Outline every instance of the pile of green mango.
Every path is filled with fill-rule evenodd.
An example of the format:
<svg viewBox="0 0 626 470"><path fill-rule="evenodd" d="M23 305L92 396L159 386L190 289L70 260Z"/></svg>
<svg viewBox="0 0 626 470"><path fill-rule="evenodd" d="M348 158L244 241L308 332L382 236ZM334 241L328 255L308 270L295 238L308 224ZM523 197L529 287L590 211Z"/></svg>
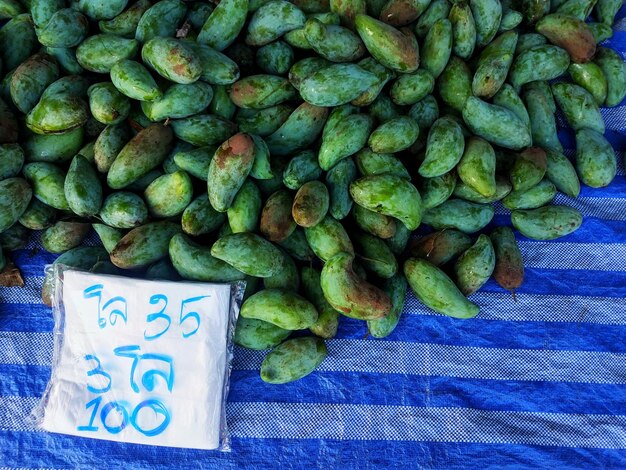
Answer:
<svg viewBox="0 0 626 470"><path fill-rule="evenodd" d="M551 204L558 191L575 198L583 185L606 187L616 175L616 155L606 139L599 107L619 105L626 94L626 66L618 54L596 44L612 35L612 25L623 0L227 0L217 2L170 0L0 0L0 253L23 247L31 232L39 230L42 248L61 255L56 262L96 272L212 282L246 281L246 292L235 334L235 343L256 350L271 349L261 366L261 378L273 384L297 380L314 370L328 353L324 341L335 336L341 316L364 320L372 337L387 337L398 324L408 286L429 309L457 318L475 317L480 308L466 298L491 278L513 292L524 280L524 264L511 227L490 227L496 204L511 210L511 225L525 237L545 241L569 234L581 226L582 214L572 207ZM576 160L564 157L554 118L558 108L576 134ZM103 246L80 245L93 227ZM42 299L50 304L54 280L46 278ZM426 237L412 238L414 230L428 226L433 229Z"/></svg>

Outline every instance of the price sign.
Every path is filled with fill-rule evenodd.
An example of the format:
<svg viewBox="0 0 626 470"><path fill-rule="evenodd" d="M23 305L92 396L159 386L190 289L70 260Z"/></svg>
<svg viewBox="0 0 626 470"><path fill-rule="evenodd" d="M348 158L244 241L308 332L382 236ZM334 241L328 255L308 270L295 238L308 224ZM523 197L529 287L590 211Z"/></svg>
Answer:
<svg viewBox="0 0 626 470"><path fill-rule="evenodd" d="M57 332L55 358L50 384L45 401L41 426L48 431L93 438L144 444L203 449L219 448L224 379L227 372L227 339L232 286L226 285L149 281L65 270L62 289L63 321Z"/></svg>

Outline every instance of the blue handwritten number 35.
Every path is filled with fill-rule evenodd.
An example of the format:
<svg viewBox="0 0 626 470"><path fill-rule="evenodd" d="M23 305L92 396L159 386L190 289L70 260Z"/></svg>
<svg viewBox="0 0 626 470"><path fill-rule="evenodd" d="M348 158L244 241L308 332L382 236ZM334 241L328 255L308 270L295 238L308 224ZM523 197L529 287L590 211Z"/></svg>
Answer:
<svg viewBox="0 0 626 470"><path fill-rule="evenodd" d="M151 296L149 301L151 305L162 305L160 310L153 313L149 313L146 317L148 324L162 320L162 329L158 332L154 334L149 334L144 330L144 338L149 341L157 339L168 331L171 325L172 321L171 317L165 311L168 305L168 297L162 294L156 294ZM179 315L179 325L182 327L184 323L193 325L192 329L182 333L183 338L187 338L193 335L199 330L200 324L200 316L198 312L194 311L189 311L185 313L186 308L189 308L189 304L199 301L210 296L200 296L182 300Z"/></svg>

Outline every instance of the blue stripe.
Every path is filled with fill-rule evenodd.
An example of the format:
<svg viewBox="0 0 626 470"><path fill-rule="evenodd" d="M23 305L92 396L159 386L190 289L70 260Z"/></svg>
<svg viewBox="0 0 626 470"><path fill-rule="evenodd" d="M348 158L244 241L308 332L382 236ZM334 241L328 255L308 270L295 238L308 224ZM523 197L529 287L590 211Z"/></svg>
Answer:
<svg viewBox="0 0 626 470"><path fill-rule="evenodd" d="M44 366L7 364L0 364L0 396L41 396L45 390L47 383L50 378L50 367Z"/></svg>

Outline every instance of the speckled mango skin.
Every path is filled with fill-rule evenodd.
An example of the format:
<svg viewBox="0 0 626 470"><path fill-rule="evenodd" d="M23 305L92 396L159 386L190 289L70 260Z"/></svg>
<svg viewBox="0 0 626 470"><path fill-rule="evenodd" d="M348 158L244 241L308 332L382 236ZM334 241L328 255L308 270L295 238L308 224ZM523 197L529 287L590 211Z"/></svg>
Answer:
<svg viewBox="0 0 626 470"><path fill-rule="evenodd" d="M92 116L98 121L107 125L114 125L123 121L127 118L130 111L130 103L129 99L118 91L112 83L108 82L102 82L91 86L88 91L89 100L89 104Z"/></svg>
<svg viewBox="0 0 626 470"><path fill-rule="evenodd" d="M137 27L141 18L147 9L152 6L151 0L138 0L131 5L123 12L111 19L98 21L99 30L105 33L115 34L128 39L134 39L136 34Z"/></svg>
<svg viewBox="0 0 626 470"><path fill-rule="evenodd" d="M135 33L135 37L139 42L144 43L155 37L173 37L176 33L176 29L185 16L187 8L184 2L180 0L162 0L155 3L145 11L145 12L140 18L137 25Z"/></svg>
<svg viewBox="0 0 626 470"><path fill-rule="evenodd" d="M441 18L435 22L425 37L421 53L421 67L427 71L435 78L439 76L447 64L452 52L453 39L452 24L447 18Z"/></svg>
<svg viewBox="0 0 626 470"><path fill-rule="evenodd" d="M327 107L316 106L308 103L303 103L294 110L278 129L267 137L265 141L272 155L282 156L292 154L298 150L306 147L313 143L322 130L328 116L329 111Z"/></svg>
<svg viewBox="0 0 626 470"><path fill-rule="evenodd" d="M81 98L76 96L62 95L44 96L26 116L26 124L29 129L38 134L57 134L67 132L79 127L86 123L89 117L89 111L87 103Z"/></svg>
<svg viewBox="0 0 626 470"><path fill-rule="evenodd" d="M371 87L379 83L377 75L364 69L355 64L334 64L313 73L300 82L299 92L304 100L313 105L320 106L338 106L349 103L357 98Z"/></svg>
<svg viewBox="0 0 626 470"><path fill-rule="evenodd" d="M499 36L488 45L483 51L480 56L476 72L473 79L472 86L473 94L478 97L489 98L493 97L498 91L504 82L507 76L512 63L519 34L515 31L507 31Z"/></svg>
<svg viewBox="0 0 626 470"><path fill-rule="evenodd" d="M327 261L321 273L321 286L326 300L339 312L348 317L366 320L381 318L389 314L392 307L391 300L385 292L360 278L353 269L354 256L348 253L340 252Z"/></svg>
<svg viewBox="0 0 626 470"><path fill-rule="evenodd" d="M126 191L118 191L107 196L102 205L99 215L103 222L112 227L122 229L133 228L144 224L148 218L148 211L145 203L139 195Z"/></svg>
<svg viewBox="0 0 626 470"><path fill-rule="evenodd" d="M573 62L578 63L584 63L589 61L594 55L596 51L596 44L595 39L591 31L584 21L569 15L558 13L554 13L545 16L537 22L536 27L537 32L547 37L550 42L565 49L569 54Z"/></svg>
<svg viewBox="0 0 626 470"><path fill-rule="evenodd" d="M200 195L189 204L182 215L181 223L183 231L190 235L201 235L213 232L217 230L223 225L226 220L226 214L215 211L211 205L206 195Z"/></svg>
<svg viewBox="0 0 626 470"><path fill-rule="evenodd" d="M144 44L141 53L142 61L153 69L160 75L169 80L176 83L187 84L192 83L198 80L202 73L202 69L200 59L193 49L184 41L171 38L155 37Z"/></svg>
<svg viewBox="0 0 626 470"><path fill-rule="evenodd" d="M354 248L348 234L342 224L330 216L326 216L323 220L313 226L306 228L304 232L308 244L315 254L319 258L326 262L339 253L344 252L350 254L354 254Z"/></svg>
<svg viewBox="0 0 626 470"><path fill-rule="evenodd" d="M355 26L357 31L371 55L384 66L395 71L405 73L411 73L416 71L419 65L419 47L416 38L410 30L406 29L399 30L390 25L366 15L358 14L355 19Z"/></svg>
<svg viewBox="0 0 626 470"><path fill-rule="evenodd" d="M513 210L526 209L535 209L551 202L557 194L557 190L554 184L549 180L545 178L531 188L524 191L513 191L506 196L502 200L503 205L509 209Z"/></svg>
<svg viewBox="0 0 626 470"><path fill-rule="evenodd" d="M527 83L540 80L550 80L558 77L566 71L570 63L570 59L567 51L554 45L545 44L531 47L519 53L513 62L509 74L509 81L515 88Z"/></svg>
<svg viewBox="0 0 626 470"><path fill-rule="evenodd" d="M332 132L325 133L318 155L320 165L323 170L328 171L341 160L352 155L362 149L366 144L373 127L374 121L372 117L366 114L353 114L342 119L333 127Z"/></svg>
<svg viewBox="0 0 626 470"><path fill-rule="evenodd" d="M490 43L497 33L502 17L502 6L499 0L474 0L469 2L473 17L475 21L476 29L476 46L482 47Z"/></svg>
<svg viewBox="0 0 626 470"><path fill-rule="evenodd" d="M392 307L390 313L382 318L367 321L368 332L375 338L384 338L390 335L396 327L400 319L404 305L408 285L406 279L401 272L384 281L383 285L383 289L392 301Z"/></svg>
<svg viewBox="0 0 626 470"><path fill-rule="evenodd" d="M476 25L470 8L467 3L455 3L451 8L448 18L451 21L453 33L453 53L461 59L468 59L474 52L476 41Z"/></svg>
<svg viewBox="0 0 626 470"><path fill-rule="evenodd" d="M245 318L250 318L268 322L287 330L299 330L307 328L313 324L318 319L318 313L314 305L302 297L295 293L280 289L265 289L255 294L245 301L242 306L240 315Z"/></svg>
<svg viewBox="0 0 626 470"><path fill-rule="evenodd" d="M385 242L381 239L368 233L358 231L352 234L353 242L355 246L355 251L361 259L360 261L366 271L372 272L377 276L383 279L388 279L394 276L398 269L398 263L393 253Z"/></svg>
<svg viewBox="0 0 626 470"><path fill-rule="evenodd" d="M586 90L578 85L567 83L557 83L551 86L554 97L560 108L563 112L570 126L576 131L585 128L591 129L603 134L605 130L605 124L599 109L592 95Z"/></svg>
<svg viewBox="0 0 626 470"><path fill-rule="evenodd" d="M232 86L230 94L231 99L238 107L246 109L262 109L280 104L296 96L296 91L287 79L273 75L263 74L249 76L237 82Z"/></svg>
<svg viewBox="0 0 626 470"><path fill-rule="evenodd" d="M456 318L463 319L475 317L479 312L479 307L467 300L454 283L443 271L425 260L417 258L409 258L404 265L404 273L411 288L419 300L428 307L439 313Z"/></svg>
<svg viewBox="0 0 626 470"><path fill-rule="evenodd" d="M574 166L568 158L561 153L550 150L546 150L547 164L546 177L555 185L558 190L571 197L577 197L580 192L580 182Z"/></svg>
<svg viewBox="0 0 626 470"><path fill-rule="evenodd" d="M36 32L39 42L45 46L52 47L62 47L69 48L78 46L86 36L88 29L88 21L86 17L80 13L70 8L66 8L55 12L45 24L36 28Z"/></svg>
<svg viewBox="0 0 626 470"><path fill-rule="evenodd" d="M168 254L169 243L172 237L181 230L179 224L166 221L156 222L146 224L133 229L124 236L115 246L110 254L111 262L116 266L123 269L136 269L145 267L167 256Z"/></svg>
<svg viewBox="0 0 626 470"><path fill-rule="evenodd" d="M177 119L184 118L199 113L207 108L213 97L213 90L210 85L199 81L191 84L175 84L169 87L164 93L162 98L152 101L145 101L141 102L141 107L145 115L152 121L161 121L167 119Z"/></svg>
<svg viewBox="0 0 626 470"><path fill-rule="evenodd" d="M294 220L299 226L306 227L310 227L318 224L326 215L328 211L330 198L328 190L322 182L318 181L310 181L301 186L294 197L294 202L292 208L292 215Z"/></svg>
<svg viewBox="0 0 626 470"><path fill-rule="evenodd" d="M421 198L417 189L409 182L402 178L392 175L378 175L364 177L357 180L350 185L350 193L357 204L374 211L397 218L410 230L415 230L421 223L422 215Z"/></svg>
<svg viewBox="0 0 626 470"><path fill-rule="evenodd" d="M67 221L57 221L55 224L45 230L41 236L41 243L43 248L50 253L61 253L78 246L86 236L90 229L90 225L86 223L82 223Z"/></svg>
<svg viewBox="0 0 626 470"><path fill-rule="evenodd" d="M511 291L520 287L523 282L524 276L524 268L522 255L517 243L513 232L510 227L498 227L491 232L490 236L494 249L496 260L493 276L497 283L502 287Z"/></svg>
<svg viewBox="0 0 626 470"><path fill-rule="evenodd" d="M6 23L0 31L0 52L5 70L13 70L28 58L34 51L37 46L37 39L31 16L25 13L16 16Z"/></svg>
<svg viewBox="0 0 626 470"><path fill-rule="evenodd" d="M286 341L272 350L265 358L261 366L261 377L263 381L274 384L281 384L291 382L299 379L309 374L320 365L327 355L327 350L323 340L321 338L309 337L300 337Z"/></svg>
<svg viewBox="0 0 626 470"><path fill-rule="evenodd" d="M596 188L608 186L613 180L616 174L617 165L615 153L611 145L602 134L591 129L581 129L576 132L576 168L581 181L588 186Z"/></svg>
<svg viewBox="0 0 626 470"><path fill-rule="evenodd" d="M172 145L173 135L171 128L160 124L152 124L140 132L124 146L111 166L107 175L107 184L113 189L120 189L136 181L165 160Z"/></svg>
<svg viewBox="0 0 626 470"><path fill-rule="evenodd" d="M567 206L557 205L550 205L534 209L513 211L511 217L513 226L523 235L529 238L539 240L550 240L562 237L571 233L578 229L582 223L583 219L581 213L576 209Z"/></svg>
<svg viewBox="0 0 626 470"><path fill-rule="evenodd" d="M32 198L28 206L21 216L18 220L20 225L32 230L43 230L51 226L57 220L57 209L47 205L35 198Z"/></svg>
<svg viewBox="0 0 626 470"><path fill-rule="evenodd" d="M455 263L454 268L456 283L460 290L465 295L469 295L477 290L488 281L495 268L496 258L492 242L487 235L481 234L473 245L469 248L459 257Z"/></svg>
<svg viewBox="0 0 626 470"><path fill-rule="evenodd" d="M151 101L161 98L163 94L146 68L138 62L126 59L115 63L111 68L110 74L112 82L119 91L127 97L141 101Z"/></svg>
<svg viewBox="0 0 626 470"><path fill-rule="evenodd" d="M447 117L443 117L434 122L428 134L425 158L419 168L419 174L426 178L431 178L445 174L454 168L461 159L463 155L465 146L465 142L461 128L455 121Z"/></svg>
<svg viewBox="0 0 626 470"><path fill-rule="evenodd" d="M22 168L24 163L25 157L24 151L19 144L0 144L0 180L16 176L18 175Z"/></svg>
<svg viewBox="0 0 626 470"><path fill-rule="evenodd" d="M291 334L291 330L286 330L270 323L261 320L246 318L240 316L237 321L235 331L234 342L239 346L254 350L263 350L272 348L279 345L282 342Z"/></svg>
<svg viewBox="0 0 626 470"><path fill-rule="evenodd" d="M340 220L346 217L353 205L353 202L349 192L349 184L356 179L357 175L356 166L351 158L347 158L342 160L333 167L327 172L325 180L328 188L330 197L329 212L336 220Z"/></svg>
<svg viewBox="0 0 626 470"><path fill-rule="evenodd" d="M0 233L12 226L22 215L27 208L31 199L33 192L27 181L21 178L8 178L0 181Z"/></svg>
<svg viewBox="0 0 626 470"><path fill-rule="evenodd" d="M99 34L88 38L80 44L76 51L76 59L81 66L87 70L99 73L108 73L116 62L127 59L131 59L136 55L139 45L138 41L121 37L113 34Z"/></svg>
<svg viewBox="0 0 626 470"><path fill-rule="evenodd" d="M437 229L453 228L468 233L474 233L482 229L490 222L494 215L494 211L493 207L489 205L473 203L459 199L449 199L440 205L425 212L423 216L423 222Z"/></svg>
<svg viewBox="0 0 626 470"><path fill-rule="evenodd" d="M252 15L248 28L248 32L246 36L246 43L255 46L261 46L269 43L277 39L287 32L304 26L306 19L305 15L298 7L291 3L284 0L272 0L261 7Z"/></svg>
<svg viewBox="0 0 626 470"><path fill-rule="evenodd" d="M457 180L457 176L456 172L452 171L443 175L431 178L426 178L422 180L419 189L422 200L423 210L428 210L441 204L451 197L456 186Z"/></svg>
<svg viewBox="0 0 626 470"><path fill-rule="evenodd" d="M374 152L381 153L396 153L408 149L417 139L419 135L420 129L416 120L408 116L399 116L388 121L378 126L370 135L368 141L368 145Z"/></svg>
<svg viewBox="0 0 626 470"><path fill-rule="evenodd" d="M174 267L180 276L186 279L207 282L230 282L244 279L245 275L225 262L218 259L211 255L209 247L201 245L193 241L184 234L178 233L172 237L169 243L169 256Z"/></svg>
<svg viewBox="0 0 626 470"><path fill-rule="evenodd" d="M152 216L156 218L162 218L173 217L181 214L191 201L193 197L193 184L189 174L184 171L180 170L172 173L163 175L157 178L148 185L144 192L144 198L149 211Z"/></svg>
<svg viewBox="0 0 626 470"><path fill-rule="evenodd" d="M96 169L92 165L86 158L79 154L75 156L71 163L66 176L64 184L64 192L70 209L76 214L83 217L93 216L99 212L102 202L102 186L98 177Z"/></svg>
<svg viewBox="0 0 626 470"><path fill-rule="evenodd" d="M545 174L547 167L547 158L544 150L538 147L533 147L525 150L518 155L509 173L509 178L515 191L524 191L529 189L534 186L542 180Z"/></svg>
<svg viewBox="0 0 626 470"><path fill-rule="evenodd" d="M227 211L228 222L233 233L252 231L256 231L258 227L262 208L262 199L260 191L255 183L251 180L247 179L235 197L231 206Z"/></svg>
<svg viewBox="0 0 626 470"><path fill-rule="evenodd" d="M598 106L602 106L606 99L608 86L606 77L600 67L596 64L592 62L588 62L584 64L571 64L568 69L569 74L574 82L588 91L593 97Z"/></svg>
<svg viewBox="0 0 626 470"><path fill-rule="evenodd" d="M602 47L598 47L596 55L594 59L606 77L607 81L607 96L604 105L609 107L616 106L621 103L626 95L626 66L619 54L608 48Z"/></svg>
<svg viewBox="0 0 626 470"><path fill-rule="evenodd" d="M559 152L563 150L557 134L556 122L554 114L548 102L543 94L537 90L527 90L524 94L524 99L529 116L533 143L546 149L550 149Z"/></svg>
<svg viewBox="0 0 626 470"><path fill-rule="evenodd" d="M26 157L29 162L38 161L45 161L55 163L66 161L76 155L82 146L84 131L81 126L75 129L61 134L34 134L30 136L22 143Z"/></svg>
<svg viewBox="0 0 626 470"><path fill-rule="evenodd" d="M26 114L34 108L47 86L59 78L59 70L55 60L51 55L39 53L32 56L18 66L11 76L10 85L11 98L16 107L23 113Z"/></svg>
<svg viewBox="0 0 626 470"><path fill-rule="evenodd" d="M435 266L440 266L452 260L466 250L472 245L472 241L470 237L464 233L453 229L445 229L430 234L424 237L412 241L408 249L411 256L424 259Z"/></svg>
<svg viewBox="0 0 626 470"><path fill-rule="evenodd" d="M53 164L45 162L36 162L25 165L23 169L23 173L25 177L30 183L32 187L34 196L42 202L50 206L60 210L69 210L69 206L65 197L64 188L65 172L60 168Z"/></svg>
<svg viewBox="0 0 626 470"><path fill-rule="evenodd" d="M273 276L277 274L283 269L285 261L283 252L273 244L258 235L248 232L243 232L239 233L231 234L218 239L211 249L211 254L215 257L224 261L244 273L252 276L265 278Z"/></svg>
<svg viewBox="0 0 626 470"><path fill-rule="evenodd" d="M341 26L333 25L327 25L313 17L305 22L304 31L304 35L311 48L322 57L333 62L350 62L358 60L364 55L366 50L362 41L358 35L350 30Z"/></svg>

